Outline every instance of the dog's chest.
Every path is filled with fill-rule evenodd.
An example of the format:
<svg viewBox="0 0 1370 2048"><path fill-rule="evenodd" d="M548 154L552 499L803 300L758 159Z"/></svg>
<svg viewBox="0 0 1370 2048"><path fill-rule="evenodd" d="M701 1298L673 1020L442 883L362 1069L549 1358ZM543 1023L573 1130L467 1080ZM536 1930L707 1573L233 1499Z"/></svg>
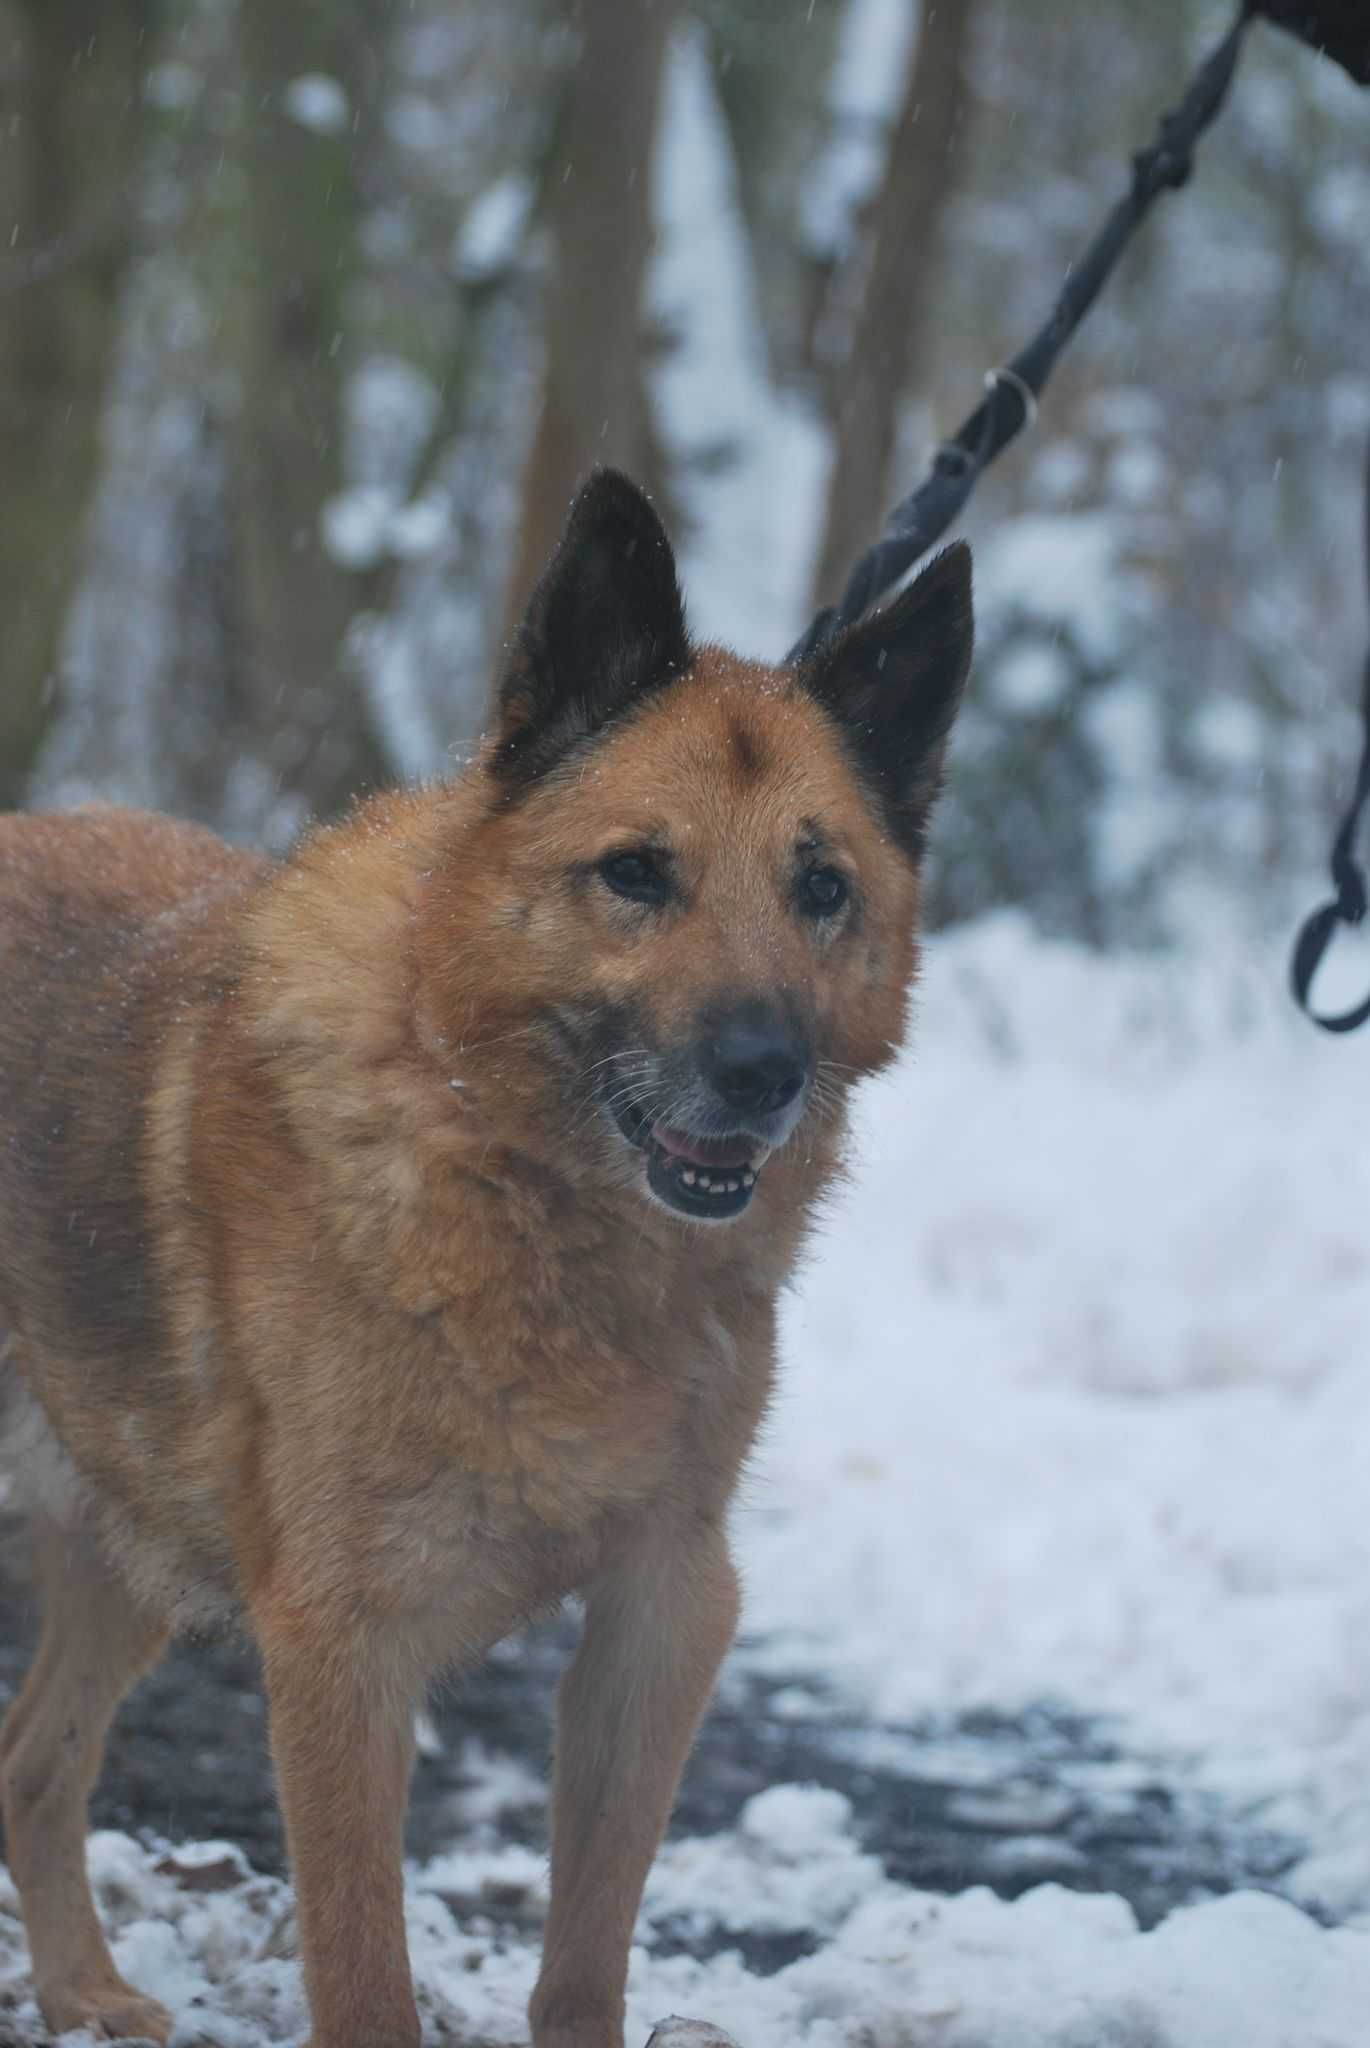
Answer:
<svg viewBox="0 0 1370 2048"><path fill-rule="evenodd" d="M688 1470L700 1475L728 1456L754 1405L745 1347L712 1306L670 1302L655 1313L546 1318L535 1313L514 1314L496 1342L458 1322L450 1331L454 1380L459 1392L453 1419L461 1467L491 1497L517 1503L550 1529L572 1529L589 1516L634 1510Z"/></svg>
<svg viewBox="0 0 1370 2048"><path fill-rule="evenodd" d="M592 1573L623 1527L667 1504L720 1512L754 1432L769 1384L769 1356L749 1356L748 1347L707 1303L672 1327L647 1322L633 1347L609 1344L604 1330L572 1325L534 1332L526 1323L502 1332L498 1341L449 1317L441 1368L445 1397L422 1469L411 1468L410 1482L389 1492L371 1538L395 1587L424 1585L435 1598L453 1571L471 1570L511 1614L529 1612L577 1587Z"/></svg>

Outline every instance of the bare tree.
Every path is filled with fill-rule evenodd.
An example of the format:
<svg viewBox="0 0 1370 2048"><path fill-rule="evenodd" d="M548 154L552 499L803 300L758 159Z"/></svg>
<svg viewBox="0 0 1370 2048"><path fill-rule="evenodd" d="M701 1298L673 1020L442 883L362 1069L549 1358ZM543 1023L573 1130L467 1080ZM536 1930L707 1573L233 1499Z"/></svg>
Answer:
<svg viewBox="0 0 1370 2048"><path fill-rule="evenodd" d="M715 87L736 174L737 191L772 378L782 384L794 381L805 368L805 325L813 251L805 246L805 204L815 161L828 134L832 117L829 92L843 0L691 0L691 12L704 26Z"/></svg>
<svg viewBox="0 0 1370 2048"><path fill-rule="evenodd" d="M348 296L356 267L358 123L367 103L367 68L375 27L370 0L317 0L282 6L279 0L239 0L239 41L244 115L238 164L244 213L224 303L239 396L232 446L233 540L239 587L238 690L247 727L270 744L274 774L314 810L326 812L385 770L359 686L342 658L355 600L350 575L324 548L321 513L342 482L342 417Z"/></svg>
<svg viewBox="0 0 1370 2048"><path fill-rule="evenodd" d="M675 0L579 0L575 13L581 40L568 88L559 142L550 167L550 217L555 251L545 317L545 365L541 411L525 476L521 525L510 592L511 610L516 617L560 531L569 499L588 467L611 462L653 482L655 469L642 362L641 306L644 276L651 243L650 174L665 55L676 10Z"/></svg>
<svg viewBox="0 0 1370 2048"><path fill-rule="evenodd" d="M964 108L963 62L975 0L940 0L927 8L916 44L871 228L868 269L848 359L841 371L834 458L813 589L816 604L834 600L856 555L872 539L891 497L890 472L901 402L915 377L924 348L941 216L955 183L954 147Z"/></svg>
<svg viewBox="0 0 1370 2048"><path fill-rule="evenodd" d="M0 613L6 652L0 688L0 805L17 804L49 717L59 637L79 563L84 514L97 466L102 410L121 283L133 241L143 106L141 84L155 0L10 0L0 6L0 217L8 231L0 259Z"/></svg>

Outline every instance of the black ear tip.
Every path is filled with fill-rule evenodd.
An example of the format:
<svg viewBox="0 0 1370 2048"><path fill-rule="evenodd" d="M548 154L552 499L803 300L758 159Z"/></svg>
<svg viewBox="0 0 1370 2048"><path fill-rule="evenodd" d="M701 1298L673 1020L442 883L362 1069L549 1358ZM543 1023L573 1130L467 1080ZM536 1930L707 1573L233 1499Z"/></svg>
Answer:
<svg viewBox="0 0 1370 2048"><path fill-rule="evenodd" d="M599 465L592 468L578 488L573 502L576 507L595 502L613 502L617 499L634 500L645 495L624 472L610 466Z"/></svg>
<svg viewBox="0 0 1370 2048"><path fill-rule="evenodd" d="M937 588L961 596L968 608L972 597L972 554L969 544L962 539L953 542L934 556L918 580L928 589Z"/></svg>
<svg viewBox="0 0 1370 2048"><path fill-rule="evenodd" d="M660 521L645 492L624 473L611 467L598 467L592 471L572 500L567 529L582 532L589 527L612 524L640 526L647 524L659 531Z"/></svg>

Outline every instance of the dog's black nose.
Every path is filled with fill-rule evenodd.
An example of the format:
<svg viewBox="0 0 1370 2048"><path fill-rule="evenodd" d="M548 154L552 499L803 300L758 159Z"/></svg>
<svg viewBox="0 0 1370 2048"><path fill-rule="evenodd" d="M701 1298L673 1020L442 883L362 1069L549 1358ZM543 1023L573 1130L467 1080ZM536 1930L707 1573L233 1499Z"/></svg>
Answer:
<svg viewBox="0 0 1370 2048"><path fill-rule="evenodd" d="M725 1103L740 1114L776 1113L792 1103L805 1085L808 1069L807 1050L779 1019L774 1022L744 1015L717 1026L708 1039L705 1063L706 1076Z"/></svg>

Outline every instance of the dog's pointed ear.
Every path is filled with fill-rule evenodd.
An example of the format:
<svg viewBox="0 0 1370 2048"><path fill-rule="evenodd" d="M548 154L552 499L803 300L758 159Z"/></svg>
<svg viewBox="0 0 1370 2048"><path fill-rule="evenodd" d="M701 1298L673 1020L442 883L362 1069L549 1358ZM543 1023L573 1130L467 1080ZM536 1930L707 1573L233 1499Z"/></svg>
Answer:
<svg viewBox="0 0 1370 2048"><path fill-rule="evenodd" d="M499 692L499 741L493 763L496 774L514 782L537 775L577 740L594 733L646 693L663 686L688 665L691 653L673 554L666 532L644 493L619 472L598 470L577 494L561 541L533 595L515 640Z"/></svg>
<svg viewBox="0 0 1370 2048"><path fill-rule="evenodd" d="M802 682L837 722L867 783L878 797L895 837L916 858L922 851L930 812L939 790L947 741L969 671L973 637L970 550L958 542L940 553L890 606L860 621L809 659L800 672Z"/></svg>

